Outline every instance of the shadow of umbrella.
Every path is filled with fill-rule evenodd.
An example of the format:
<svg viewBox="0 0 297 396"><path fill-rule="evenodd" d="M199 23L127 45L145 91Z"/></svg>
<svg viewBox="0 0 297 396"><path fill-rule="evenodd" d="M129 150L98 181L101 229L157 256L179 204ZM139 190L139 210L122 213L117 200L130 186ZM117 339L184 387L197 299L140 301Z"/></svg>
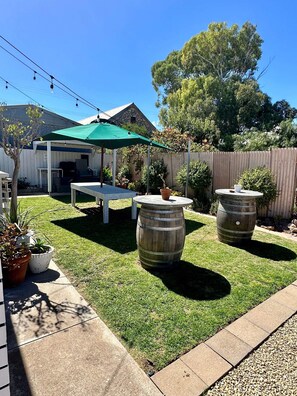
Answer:
<svg viewBox="0 0 297 396"><path fill-rule="evenodd" d="M192 263L184 261L180 261L176 267L170 270L164 271L150 271L151 274L160 278L166 287L176 293L190 299L197 300L213 300L222 298L231 293L231 286L227 279L221 275L213 271L193 265Z"/></svg>

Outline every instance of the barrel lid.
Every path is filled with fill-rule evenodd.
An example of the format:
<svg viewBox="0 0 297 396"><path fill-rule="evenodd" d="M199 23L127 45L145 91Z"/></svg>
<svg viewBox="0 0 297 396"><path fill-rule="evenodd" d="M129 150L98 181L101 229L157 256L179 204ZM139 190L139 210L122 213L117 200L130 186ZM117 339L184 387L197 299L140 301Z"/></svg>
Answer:
<svg viewBox="0 0 297 396"><path fill-rule="evenodd" d="M169 200L163 200L161 196L162 195L144 195L142 196L137 196L133 198L133 201L137 203L142 204L156 206L168 206L181 207L191 205L193 202L193 200L188 198L176 196L171 196Z"/></svg>
<svg viewBox="0 0 297 396"><path fill-rule="evenodd" d="M241 192L235 192L235 190L233 189L218 189L214 191L217 195L232 196L240 197L245 198L259 198L263 196L263 193L255 191L249 190L241 190Z"/></svg>

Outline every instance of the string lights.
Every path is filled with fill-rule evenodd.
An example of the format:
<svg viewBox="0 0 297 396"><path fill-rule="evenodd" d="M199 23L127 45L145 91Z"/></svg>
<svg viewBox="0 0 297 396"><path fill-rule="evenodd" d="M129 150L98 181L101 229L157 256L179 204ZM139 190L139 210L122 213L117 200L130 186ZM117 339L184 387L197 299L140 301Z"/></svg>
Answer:
<svg viewBox="0 0 297 396"><path fill-rule="evenodd" d="M5 87L7 90L9 85L10 86L28 98L41 108L42 113L44 108L45 110L46 108L46 107L42 105L34 99L22 91L12 84L6 80L1 76L0 75L0 79L5 82L6 86Z"/></svg>
<svg viewBox="0 0 297 396"><path fill-rule="evenodd" d="M54 77L52 76L50 76L51 80L50 86L51 92L52 94L54 91L54 86L53 81Z"/></svg>
<svg viewBox="0 0 297 396"><path fill-rule="evenodd" d="M92 103L85 99L79 95L66 85L52 75L48 73L45 69L40 66L25 54L1 35L0 34L0 38L4 41L11 47L25 58L47 76L45 76L39 72L34 68L34 69L29 65L5 48L0 45L0 48L5 51L14 58L26 67L33 71L33 80L36 80L37 75L49 82L50 84L51 93L53 93L54 87L59 89L68 95L75 99L75 106L78 107L78 103L79 101L83 104L97 111L98 113L97 120L101 121L100 120L99 113L99 108ZM109 115L103 111L100 111L104 114ZM55 79L55 84L53 83ZM118 123L115 121L116 125ZM49 78L45 77L48 76ZM112 119L112 117L109 118Z"/></svg>

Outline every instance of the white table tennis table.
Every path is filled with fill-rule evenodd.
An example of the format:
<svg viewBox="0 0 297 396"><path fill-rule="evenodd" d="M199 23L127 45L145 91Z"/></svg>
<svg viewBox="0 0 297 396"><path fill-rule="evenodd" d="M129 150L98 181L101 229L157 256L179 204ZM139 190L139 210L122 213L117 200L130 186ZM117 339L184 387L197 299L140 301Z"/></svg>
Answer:
<svg viewBox="0 0 297 396"><path fill-rule="evenodd" d="M97 182L90 182L92 183L85 182L77 183L71 183L71 202L72 206L76 206L76 190L92 196L96 198L96 203L99 204L99 200L102 200L103 204L103 223L109 223L109 201L112 200L124 199L131 198L131 206L132 204L131 213L131 218L136 220L137 212L137 203L132 200L138 194L134 191L128 190L117 187L111 186L103 183L101 188L101 183Z"/></svg>

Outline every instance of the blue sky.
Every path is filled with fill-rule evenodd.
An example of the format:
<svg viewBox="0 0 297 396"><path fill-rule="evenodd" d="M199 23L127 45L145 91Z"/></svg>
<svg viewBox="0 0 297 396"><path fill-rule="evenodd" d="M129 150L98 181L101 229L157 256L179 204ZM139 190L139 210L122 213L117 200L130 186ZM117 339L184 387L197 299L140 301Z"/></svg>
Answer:
<svg viewBox="0 0 297 396"><path fill-rule="evenodd" d="M152 86L151 67L156 61L164 59L171 51L180 49L193 36L207 29L209 23L225 21L229 25L236 23L240 26L247 21L257 25L257 30L264 41L262 48L262 58L259 64L259 72L271 62L267 71L260 81L261 87L274 101L284 99L297 108L296 47L297 36L296 27L297 2L285 0L281 1L265 0L214 0L210 1L188 0L113 0L106 1L96 0L2 0L1 5L1 23L0 34L55 77L102 110L107 110L133 101L153 123L158 121L158 110L155 106L157 96ZM51 95L48 83L40 78L33 82L33 73L14 59L0 48L0 76L52 111L75 120L81 119L94 114L93 110L81 104L76 108L74 99L56 89ZM0 101L9 104L29 103L28 99L10 87L5 90L5 82L0 80ZM4 41L0 39L0 45L11 50Z"/></svg>

